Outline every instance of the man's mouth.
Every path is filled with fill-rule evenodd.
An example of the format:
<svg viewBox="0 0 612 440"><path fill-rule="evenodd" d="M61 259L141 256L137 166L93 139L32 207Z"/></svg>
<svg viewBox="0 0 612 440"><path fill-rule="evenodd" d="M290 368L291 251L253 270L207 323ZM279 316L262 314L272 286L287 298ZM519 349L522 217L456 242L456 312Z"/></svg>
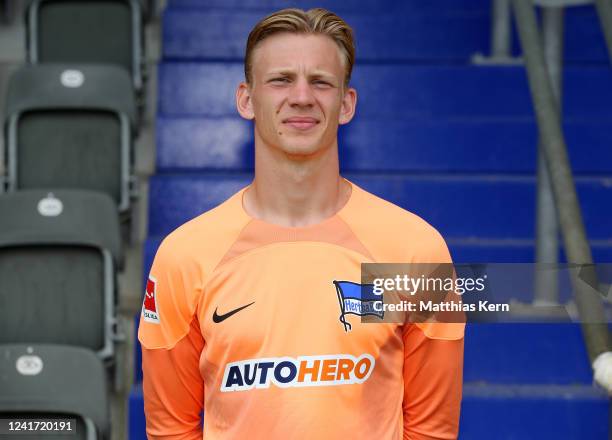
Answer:
<svg viewBox="0 0 612 440"><path fill-rule="evenodd" d="M292 117L282 120L283 124L288 125L295 129L303 131L308 130L318 124L319 120L315 118L309 117Z"/></svg>

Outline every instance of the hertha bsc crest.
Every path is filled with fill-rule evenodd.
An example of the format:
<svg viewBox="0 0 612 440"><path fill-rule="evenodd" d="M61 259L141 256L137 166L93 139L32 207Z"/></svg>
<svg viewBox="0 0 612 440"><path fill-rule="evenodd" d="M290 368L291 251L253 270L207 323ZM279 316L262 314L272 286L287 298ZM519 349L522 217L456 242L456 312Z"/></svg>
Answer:
<svg viewBox="0 0 612 440"><path fill-rule="evenodd" d="M373 290L373 284L361 284L349 281L338 281L334 280L333 283L336 288L340 305L341 312L339 319L344 326L345 331L349 332L353 326L346 320L345 315L350 314L361 316L376 316L382 320L384 316L384 312L382 306L382 296L375 294Z"/></svg>
<svg viewBox="0 0 612 440"><path fill-rule="evenodd" d="M144 321L158 324L160 323L159 314L156 301L156 282L155 278L150 275L147 281L145 293L142 310Z"/></svg>

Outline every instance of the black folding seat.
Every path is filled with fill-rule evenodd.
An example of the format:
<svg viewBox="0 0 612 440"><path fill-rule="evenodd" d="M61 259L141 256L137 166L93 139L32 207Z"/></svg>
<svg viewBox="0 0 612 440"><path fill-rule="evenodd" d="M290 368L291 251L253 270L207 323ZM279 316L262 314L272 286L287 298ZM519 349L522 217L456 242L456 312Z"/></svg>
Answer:
<svg viewBox="0 0 612 440"><path fill-rule="evenodd" d="M110 418L108 393L104 368L100 359L91 351L83 348L49 344L0 344L0 419L4 419L0 438L16 438L26 440L50 439L54 440L77 439L89 440L110 438ZM36 421L52 421L44 424L45 428L51 428L55 431L35 432L15 431L11 433L3 430L13 429L24 424L17 425L16 421ZM14 422L9 426L8 421Z"/></svg>
<svg viewBox="0 0 612 440"><path fill-rule="evenodd" d="M84 347L93 351L110 365L115 361L116 343L120 338L116 310L117 301L115 268L122 264L118 219L113 201L106 194L88 191L60 190L50 193L35 189L0 195L0 300L0 344L15 343L51 343Z"/></svg>
<svg viewBox="0 0 612 440"><path fill-rule="evenodd" d="M32 0L27 11L27 57L29 63L89 63L112 64L120 66L130 72L135 90L141 91L143 83L143 50L142 5L138 0Z"/></svg>
<svg viewBox="0 0 612 440"><path fill-rule="evenodd" d="M7 179L9 191L27 189L58 188L84 189L105 192L113 198L122 212L129 212L132 189L133 137L135 118L135 107L131 83L125 71L115 66L73 65L50 65L25 66L11 75L6 100L5 118Z"/></svg>

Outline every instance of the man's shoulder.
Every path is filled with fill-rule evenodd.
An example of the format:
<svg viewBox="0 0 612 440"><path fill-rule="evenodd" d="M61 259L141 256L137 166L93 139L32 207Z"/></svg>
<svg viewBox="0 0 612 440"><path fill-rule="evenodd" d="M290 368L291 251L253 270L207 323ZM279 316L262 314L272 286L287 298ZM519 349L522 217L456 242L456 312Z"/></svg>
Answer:
<svg viewBox="0 0 612 440"><path fill-rule="evenodd" d="M242 209L242 196L243 190L240 190L222 203L190 220L178 227L165 237L159 249L170 253L187 257L196 256L215 255L227 248L231 245L247 222L248 218Z"/></svg>
<svg viewBox="0 0 612 440"><path fill-rule="evenodd" d="M367 208L375 217L376 223L381 223L390 227L403 229L408 228L412 229L418 232L423 232L431 234L438 234L437 230L429 223L417 214L399 206L391 202L361 188L357 188L361 193L361 197L363 201L364 208Z"/></svg>
<svg viewBox="0 0 612 440"><path fill-rule="evenodd" d="M345 220L364 243L367 247L375 249L378 259L387 260L406 260L421 261L436 259L438 255L447 253L447 249L445 241L439 231L427 221L418 215L393 203L354 185L354 189L357 193L357 202L350 211L346 213Z"/></svg>
<svg viewBox="0 0 612 440"><path fill-rule="evenodd" d="M357 219L363 224L381 234L395 234L399 233L422 236L433 238L441 237L440 233L433 226L420 216L389 201L382 198L359 187L354 184L354 189L357 193L358 202L350 214L352 220Z"/></svg>

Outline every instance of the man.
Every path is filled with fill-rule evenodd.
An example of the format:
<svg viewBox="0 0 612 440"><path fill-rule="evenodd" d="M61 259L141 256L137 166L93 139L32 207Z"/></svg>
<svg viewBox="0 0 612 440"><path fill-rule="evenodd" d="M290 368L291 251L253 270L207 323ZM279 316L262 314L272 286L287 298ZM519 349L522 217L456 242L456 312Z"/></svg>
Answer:
<svg viewBox="0 0 612 440"><path fill-rule="evenodd" d="M354 114L358 95L348 84L355 56L351 28L337 16L320 8L306 11L291 9L277 12L259 22L248 36L245 63L245 82L239 85L235 100L241 117L254 121L255 175L253 182L219 206L176 229L161 243L150 273L139 331L143 352L144 394L148 436L152 439L201 439L200 413L203 409L205 439L276 438L448 439L457 437L462 378L463 324L362 323L359 317L346 315L339 305L338 280L360 281L361 262L451 262L442 236L420 218L372 195L339 176L337 125L349 123Z"/></svg>

